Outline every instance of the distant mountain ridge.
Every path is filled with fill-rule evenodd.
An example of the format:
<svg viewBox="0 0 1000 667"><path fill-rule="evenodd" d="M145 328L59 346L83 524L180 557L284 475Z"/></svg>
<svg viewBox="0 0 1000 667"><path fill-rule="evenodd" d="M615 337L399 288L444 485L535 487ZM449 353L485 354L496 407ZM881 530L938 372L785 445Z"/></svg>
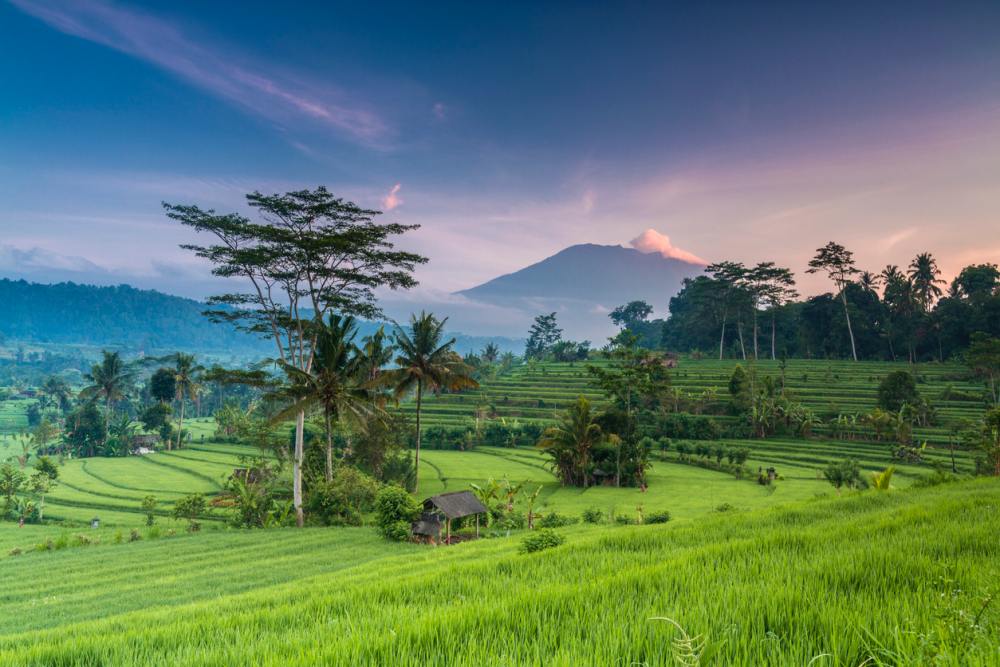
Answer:
<svg viewBox="0 0 1000 667"><path fill-rule="evenodd" d="M645 300L660 314L665 315L669 299L679 291L683 280L702 273L702 265L621 246L578 244L569 247L543 260L512 273L503 275L475 287L456 293L475 301L523 309L537 313L547 310L559 312L559 321L568 328L598 340L604 335L609 335L614 330L606 316L608 311L631 300Z"/></svg>
<svg viewBox="0 0 1000 667"><path fill-rule="evenodd" d="M146 352L180 350L222 352L243 356L263 357L274 353L273 342L238 331L226 323L213 323L201 313L208 307L202 302L153 290L138 289L128 285L96 286L66 282L54 284L31 283L23 280L0 279L0 339L60 344L77 344L114 347ZM523 340L499 337L469 336L452 332L457 339L456 348L461 352L480 349L493 341L503 350L521 350ZM376 322L359 322L359 332L363 337L382 325Z"/></svg>

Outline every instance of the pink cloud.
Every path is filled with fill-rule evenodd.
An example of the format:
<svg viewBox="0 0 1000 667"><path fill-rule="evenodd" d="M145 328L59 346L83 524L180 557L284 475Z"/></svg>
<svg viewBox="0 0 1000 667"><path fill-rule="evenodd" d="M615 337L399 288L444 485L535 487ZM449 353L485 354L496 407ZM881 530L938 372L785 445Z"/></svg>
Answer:
<svg viewBox="0 0 1000 667"><path fill-rule="evenodd" d="M667 258L676 259L693 264L706 265L707 261L690 252L674 246L668 236L650 228L629 242L632 247L644 253L658 253Z"/></svg>
<svg viewBox="0 0 1000 667"><path fill-rule="evenodd" d="M382 206L385 211L392 211L404 202L399 196L399 192L401 188L401 183L396 183L390 190L388 194L382 199Z"/></svg>

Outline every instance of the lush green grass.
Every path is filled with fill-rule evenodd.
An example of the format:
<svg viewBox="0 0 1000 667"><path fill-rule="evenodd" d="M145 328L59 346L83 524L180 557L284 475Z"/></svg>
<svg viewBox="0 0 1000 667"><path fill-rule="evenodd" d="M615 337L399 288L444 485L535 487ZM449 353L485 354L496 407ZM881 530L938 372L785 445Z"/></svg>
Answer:
<svg viewBox="0 0 1000 667"><path fill-rule="evenodd" d="M488 665L673 664L674 627L653 617L669 617L716 649L715 665L801 665L928 664L938 643L946 650L937 665L1000 665L1000 608L990 606L979 621L984 627L959 655L948 633L957 609L973 615L981 608L976 596L996 589L1000 572L1000 481L984 480L920 490L856 494L752 513L729 513L662 526L566 528L567 544L535 555L518 555L516 539L485 540L447 548L383 545L359 530L277 531L215 534L29 555L3 562L5 581L13 584L0 595L0 665L313 665L317 664Z"/></svg>

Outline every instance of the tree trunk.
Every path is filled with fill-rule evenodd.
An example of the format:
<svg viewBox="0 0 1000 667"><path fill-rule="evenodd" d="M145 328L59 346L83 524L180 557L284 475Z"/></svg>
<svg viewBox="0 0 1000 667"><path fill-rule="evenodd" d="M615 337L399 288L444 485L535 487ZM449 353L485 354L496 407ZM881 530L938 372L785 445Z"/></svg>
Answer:
<svg viewBox="0 0 1000 667"><path fill-rule="evenodd" d="M327 441L326 446L326 454L325 477L327 483L332 482L333 468L333 447L331 421L329 411L324 411L326 431L326 437Z"/></svg>
<svg viewBox="0 0 1000 667"><path fill-rule="evenodd" d="M841 297L845 312L845 316L848 329L852 353L852 357L855 362L858 360L856 350L855 343L851 321L849 316L848 305L846 297L846 285L841 290Z"/></svg>
<svg viewBox="0 0 1000 667"><path fill-rule="evenodd" d="M725 333L727 318L727 311L724 311L724 315L723 319L720 339L719 350L719 360L721 361L723 358L724 345Z"/></svg>
<svg viewBox="0 0 1000 667"><path fill-rule="evenodd" d="M180 449L182 448L183 431L183 426L185 406L184 395L182 391L180 399L180 409L179 418L178 433L177 448Z"/></svg>
<svg viewBox="0 0 1000 667"><path fill-rule="evenodd" d="M776 319L772 311L771 325L772 323L771 332L771 349L772 361L776 359Z"/></svg>
<svg viewBox="0 0 1000 667"><path fill-rule="evenodd" d="M416 442L414 464L414 487L413 492L417 494L419 486L419 461L421 441L421 416L422 394L422 381L418 381L416 396Z"/></svg>
<svg viewBox="0 0 1000 667"><path fill-rule="evenodd" d="M755 306L753 313L753 340L754 358L756 361L759 357L758 352L758 316L757 311Z"/></svg>
<svg viewBox="0 0 1000 667"><path fill-rule="evenodd" d="M742 360L746 361L746 353L742 328L742 321L740 318L738 321L738 336L740 345Z"/></svg>
<svg viewBox="0 0 1000 667"><path fill-rule="evenodd" d="M302 476L302 468L304 460L304 411L300 411L296 418L295 445L293 459L293 503L296 514L296 523L299 528L304 527L303 499Z"/></svg>

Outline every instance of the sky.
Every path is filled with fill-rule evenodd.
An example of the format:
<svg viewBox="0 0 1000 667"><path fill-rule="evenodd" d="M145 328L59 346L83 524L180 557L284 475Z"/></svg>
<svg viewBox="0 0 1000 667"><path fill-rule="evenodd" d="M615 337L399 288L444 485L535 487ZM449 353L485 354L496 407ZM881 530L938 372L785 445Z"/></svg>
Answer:
<svg viewBox="0 0 1000 667"><path fill-rule="evenodd" d="M441 3L107 2L103 0L0 0L0 274L44 281L125 282L198 298L216 291L205 266L177 247L193 237L162 214L161 201L244 212L243 194L253 190L277 192L321 185L396 222L423 225L404 244L432 259L418 274L422 287L401 299L417 305L454 304L452 293L530 264L575 243L623 244L693 261L774 261L795 271L806 294L826 289L821 277L803 274L813 250L833 239L853 250L862 269L906 264L917 252L932 251L947 277L971 262L1000 262L1000 2L800 3Z"/></svg>

